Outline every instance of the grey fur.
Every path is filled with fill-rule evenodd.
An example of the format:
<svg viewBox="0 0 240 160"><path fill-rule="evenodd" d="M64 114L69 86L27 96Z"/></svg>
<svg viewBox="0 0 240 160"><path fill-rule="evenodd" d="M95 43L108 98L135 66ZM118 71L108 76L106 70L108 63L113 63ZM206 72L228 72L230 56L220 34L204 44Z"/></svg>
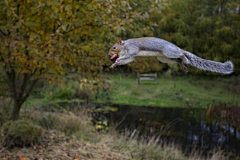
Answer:
<svg viewBox="0 0 240 160"><path fill-rule="evenodd" d="M140 47L146 49L144 50L157 51L161 51L166 57L171 58L180 58L183 54L181 51L181 49L175 45L174 44L162 39L153 37L146 37L142 38L130 39L126 41L123 42L125 42L124 47L125 45L127 49L130 48L129 45L132 46L137 46L138 50L139 48Z"/></svg>
<svg viewBox="0 0 240 160"><path fill-rule="evenodd" d="M203 59L187 51L184 51L183 49L184 54L188 59L190 63L187 65L189 65L208 71L210 71L225 74L231 74L233 71L234 66L232 62L233 61L227 61L224 63L214 61Z"/></svg>
<svg viewBox="0 0 240 160"><path fill-rule="evenodd" d="M120 52L125 53L125 54L118 58L115 63L110 67L112 68L118 66L116 65L121 65L129 63L133 61L135 56L138 56L138 53L144 53L140 51L149 51L159 53L158 59L162 62L170 63L174 60L178 63L180 59L180 65L181 67L185 67L185 66L181 64L184 63L204 70L209 71L225 74L231 74L233 71L234 66L232 62L231 61L227 61L224 63L203 59L187 51L183 50L174 44L165 40L159 38L151 37L142 37L144 38L129 39L125 41L123 41L122 51ZM143 56L148 56L147 54Z"/></svg>

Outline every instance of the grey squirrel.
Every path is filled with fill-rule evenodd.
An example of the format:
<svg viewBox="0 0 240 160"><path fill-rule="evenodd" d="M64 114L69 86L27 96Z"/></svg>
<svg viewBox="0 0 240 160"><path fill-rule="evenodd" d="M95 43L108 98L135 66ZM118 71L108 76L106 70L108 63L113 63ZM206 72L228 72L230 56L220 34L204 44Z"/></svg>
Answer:
<svg viewBox="0 0 240 160"><path fill-rule="evenodd" d="M108 54L113 62L114 61L110 68L114 68L118 65L123 65L131 62L135 60L135 56L155 56L163 63L178 63L185 73L188 71L184 64L190 65L204 70L209 71L225 74L232 74L234 66L231 61L227 61L224 63L203 59L191 53L180 48L174 44L163 39L152 37L142 37L144 38L129 39L124 41L120 39L111 47Z"/></svg>

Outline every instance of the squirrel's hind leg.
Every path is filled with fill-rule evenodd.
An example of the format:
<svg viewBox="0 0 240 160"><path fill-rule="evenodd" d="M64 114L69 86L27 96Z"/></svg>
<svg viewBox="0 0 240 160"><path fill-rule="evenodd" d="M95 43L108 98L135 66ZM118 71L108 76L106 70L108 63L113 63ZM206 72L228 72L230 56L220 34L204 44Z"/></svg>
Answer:
<svg viewBox="0 0 240 160"><path fill-rule="evenodd" d="M183 59L179 58L178 57L177 61L181 68L185 73L188 72L188 68L183 64Z"/></svg>
<svg viewBox="0 0 240 160"><path fill-rule="evenodd" d="M190 60L183 54L180 58L182 62L182 63L189 64L190 64Z"/></svg>

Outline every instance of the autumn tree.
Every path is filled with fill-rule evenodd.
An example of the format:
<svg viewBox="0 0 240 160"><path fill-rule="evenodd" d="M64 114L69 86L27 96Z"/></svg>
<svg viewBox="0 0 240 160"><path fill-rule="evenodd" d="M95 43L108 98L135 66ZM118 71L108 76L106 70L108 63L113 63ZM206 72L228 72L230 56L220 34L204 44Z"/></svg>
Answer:
<svg viewBox="0 0 240 160"><path fill-rule="evenodd" d="M0 71L1 95L13 98L14 104L12 115L13 120L18 119L22 104L26 101L37 82L41 79L45 79L51 82L57 77L61 77L70 69L78 72L83 76L90 76L102 69L103 64L107 63L106 53L109 46L109 42L115 39L114 33L121 27L134 25L132 20L142 16L129 9L129 1L101 1L95 0L91 1L71 0L45 1L41 0L6 0L0 2Z"/></svg>

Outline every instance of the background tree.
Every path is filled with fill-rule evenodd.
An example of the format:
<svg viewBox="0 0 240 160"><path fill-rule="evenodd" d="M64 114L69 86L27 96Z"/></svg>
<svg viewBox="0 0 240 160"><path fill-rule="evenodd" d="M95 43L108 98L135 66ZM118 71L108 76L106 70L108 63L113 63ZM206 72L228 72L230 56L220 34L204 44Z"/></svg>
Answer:
<svg viewBox="0 0 240 160"><path fill-rule="evenodd" d="M240 23L239 19L240 17L239 4L239 0L230 0L226 1L222 0L217 1L211 0L174 0L170 1L166 1L166 5L162 9L160 14L149 17L154 20L158 25L155 27L154 36L161 37L170 41L176 44L180 47L189 51L201 57L214 60L223 62L229 59L233 61L235 65L235 74L240 72L240 68L238 67L240 63L239 50L240 45L239 41ZM195 70L195 72L203 72L200 70ZM156 19L160 17L159 21Z"/></svg>
<svg viewBox="0 0 240 160"><path fill-rule="evenodd" d="M108 59L106 55L110 41L115 39L114 33L121 27L133 25L134 19L142 17L129 8L129 1L89 1L69 0L49 1L35 0L31 1L25 0L6 0L0 2L0 37L1 41L0 60L0 78L2 95L13 98L14 106L12 114L12 120L18 119L20 110L22 105L27 99L39 79L45 79L51 82L55 82L56 78L63 76L70 69L78 72L83 76L91 76L102 69L102 67Z"/></svg>

